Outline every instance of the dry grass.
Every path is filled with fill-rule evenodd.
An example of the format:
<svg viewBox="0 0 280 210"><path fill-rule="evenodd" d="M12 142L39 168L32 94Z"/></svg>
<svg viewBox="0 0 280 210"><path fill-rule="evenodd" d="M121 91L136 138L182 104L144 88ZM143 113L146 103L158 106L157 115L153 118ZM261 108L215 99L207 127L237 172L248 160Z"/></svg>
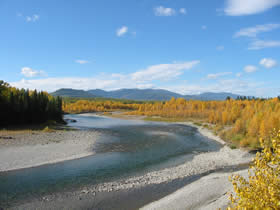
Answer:
<svg viewBox="0 0 280 210"><path fill-rule="evenodd" d="M31 134L35 132L37 131L35 131L30 129L16 130L11 130L3 129L1 130L0 131L0 136L4 136L15 135L27 134Z"/></svg>
<svg viewBox="0 0 280 210"><path fill-rule="evenodd" d="M41 131L46 132L55 132L55 129L51 128L48 126L47 126Z"/></svg>

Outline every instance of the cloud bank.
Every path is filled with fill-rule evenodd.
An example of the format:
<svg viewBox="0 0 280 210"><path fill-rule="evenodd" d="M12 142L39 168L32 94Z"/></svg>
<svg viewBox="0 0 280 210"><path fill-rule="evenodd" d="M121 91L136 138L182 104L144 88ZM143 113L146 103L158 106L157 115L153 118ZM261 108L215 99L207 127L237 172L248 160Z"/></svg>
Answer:
<svg viewBox="0 0 280 210"><path fill-rule="evenodd" d="M227 0L225 9L224 10L225 14L231 16L238 16L249 15L258 14L266 11L272 8L280 5L280 0Z"/></svg>

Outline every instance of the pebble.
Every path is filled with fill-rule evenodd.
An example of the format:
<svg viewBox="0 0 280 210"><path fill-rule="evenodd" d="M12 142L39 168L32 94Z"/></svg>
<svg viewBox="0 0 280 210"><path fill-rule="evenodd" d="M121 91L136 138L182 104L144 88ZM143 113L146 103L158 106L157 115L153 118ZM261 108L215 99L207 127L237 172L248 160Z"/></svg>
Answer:
<svg viewBox="0 0 280 210"><path fill-rule="evenodd" d="M93 191L98 192L109 192L127 189L131 189L144 186L146 185L155 184L167 183L179 178L183 178L194 175L203 173L209 171L228 166L236 164L249 162L252 158L245 157L243 152L236 150L230 150L224 147L219 151L215 152L203 153L193 156L192 160L184 163L178 166L157 171L150 172L142 176L134 177L125 180L121 180L117 182L113 182L105 183L99 185L92 188Z"/></svg>

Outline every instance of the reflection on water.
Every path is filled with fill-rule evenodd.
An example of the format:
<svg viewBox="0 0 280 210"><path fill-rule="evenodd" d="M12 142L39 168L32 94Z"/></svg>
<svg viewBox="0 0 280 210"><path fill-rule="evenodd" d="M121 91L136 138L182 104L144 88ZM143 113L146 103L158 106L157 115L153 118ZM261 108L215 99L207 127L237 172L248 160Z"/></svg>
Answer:
<svg viewBox="0 0 280 210"><path fill-rule="evenodd" d="M94 147L96 154L85 158L32 168L8 172L0 174L0 203L10 203L13 199L17 200L23 198L39 196L57 191L68 190L89 184L95 184L130 175L148 170L154 170L160 167L170 166L183 161L185 156L193 152L203 152L211 150L216 150L220 147L218 144L202 137L195 128L177 124L157 123L133 120L127 120L87 115L71 115L67 118L76 119L78 123L71 123L68 125L82 129L92 129L100 131L103 134Z"/></svg>

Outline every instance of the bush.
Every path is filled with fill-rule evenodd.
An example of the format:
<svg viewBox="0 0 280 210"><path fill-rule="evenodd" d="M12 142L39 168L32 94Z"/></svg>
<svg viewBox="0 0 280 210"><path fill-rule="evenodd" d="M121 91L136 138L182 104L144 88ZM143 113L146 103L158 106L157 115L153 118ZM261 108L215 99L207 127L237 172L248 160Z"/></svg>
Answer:
<svg viewBox="0 0 280 210"><path fill-rule="evenodd" d="M232 149L237 149L237 146L233 144L232 143L229 147Z"/></svg>
<svg viewBox="0 0 280 210"><path fill-rule="evenodd" d="M43 130L43 132L54 132L56 130L49 128L47 125Z"/></svg>
<svg viewBox="0 0 280 210"><path fill-rule="evenodd" d="M249 175L249 179L247 180L239 175L233 175L230 179L233 185L235 194L236 195L230 194L231 206L227 209L280 209L280 129L277 133L275 130L272 139L271 137L271 142L265 142L260 138L260 143L263 149L262 152L257 153L253 164L248 171Z"/></svg>

